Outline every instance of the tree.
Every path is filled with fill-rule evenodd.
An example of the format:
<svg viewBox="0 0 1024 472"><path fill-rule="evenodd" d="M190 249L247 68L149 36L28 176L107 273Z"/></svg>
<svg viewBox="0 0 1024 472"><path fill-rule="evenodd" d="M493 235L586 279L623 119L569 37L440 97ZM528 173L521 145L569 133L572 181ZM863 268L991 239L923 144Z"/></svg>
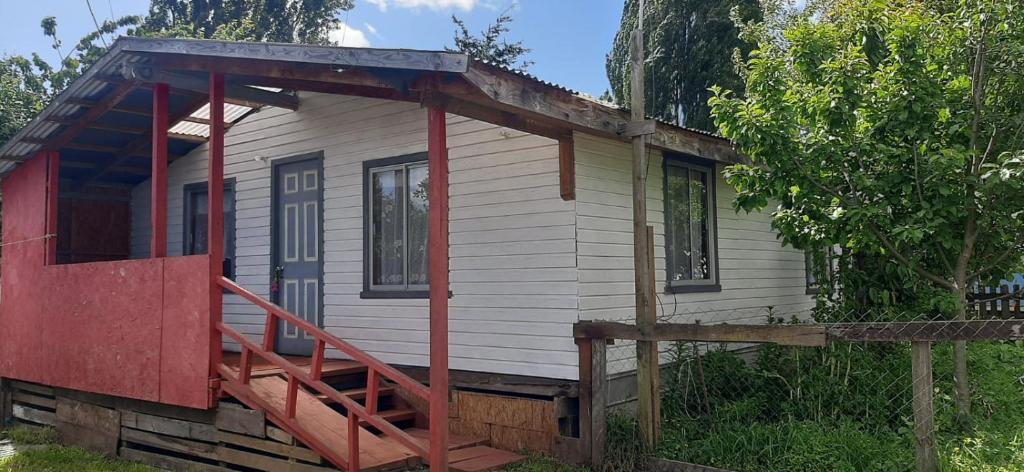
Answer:
<svg viewBox="0 0 1024 472"><path fill-rule="evenodd" d="M717 126L754 164L730 167L727 178L738 189L737 207L749 210L766 207L770 198L781 203L773 214L773 224L786 241L800 247L841 245L857 253L878 257L907 277L922 280L947 294L954 302L950 315L960 320L967 319L967 292L973 284L994 282L1021 268L1024 257L1024 210L1024 61L1024 11L1015 0L979 0L970 2L898 0L862 2L840 0L820 21L806 17L783 30L782 41L762 41L741 68L745 80L744 99L723 88L715 88L711 106ZM970 426L970 402L965 342L956 342L955 369L960 423Z"/></svg>
<svg viewBox="0 0 1024 472"><path fill-rule="evenodd" d="M179 37L183 36L209 39L242 36L249 40L260 41L312 44L330 44L329 33L340 25L339 14L354 7L353 0L151 0L149 14L139 29L141 34Z"/></svg>
<svg viewBox="0 0 1024 472"><path fill-rule="evenodd" d="M42 110L48 95L44 78L40 74L36 66L32 61L21 56L10 56L0 59L0 143L5 142L38 113ZM36 62L43 62L37 56Z"/></svg>
<svg viewBox="0 0 1024 472"><path fill-rule="evenodd" d="M504 67L522 70L527 70L534 62L520 59L532 50L524 47L522 41L508 42L502 37L511 30L508 25L514 20L509 14L503 13L478 36L470 32L463 21L453 15L451 19L456 27L454 40L455 44L454 48L445 47L447 51L464 53L477 59L486 61Z"/></svg>
<svg viewBox="0 0 1024 472"><path fill-rule="evenodd" d="M730 17L731 12L744 21L760 20L762 16L758 0L646 0L644 32L647 59L645 75L649 81L645 89L648 115L684 126L712 131L714 127L707 102L711 95L709 88L716 84L737 91L743 84L733 65L733 55L737 52L744 57L752 49L751 45L738 37L738 29ZM630 71L629 52L630 35L637 25L640 0L628 0L624 8L620 28L606 62L607 74L617 103L630 103Z"/></svg>

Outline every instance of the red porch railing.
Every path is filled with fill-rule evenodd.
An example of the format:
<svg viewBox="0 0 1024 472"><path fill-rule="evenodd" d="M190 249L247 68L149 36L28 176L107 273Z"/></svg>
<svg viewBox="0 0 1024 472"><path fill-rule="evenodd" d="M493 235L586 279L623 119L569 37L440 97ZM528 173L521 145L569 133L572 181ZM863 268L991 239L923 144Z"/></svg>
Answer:
<svg viewBox="0 0 1024 472"><path fill-rule="evenodd" d="M238 376L223 362L218 367L218 372L224 379L237 382L245 386L249 384L252 373L252 355L257 355L286 373L288 378L288 387L284 411L268 411L272 415L280 418L289 428L301 433L301 427L294 421L299 384L305 385L344 407L348 412L348 460L342 464L347 471L359 471L359 423L364 421L426 460L429 455L429 445L426 449L411 436L379 415L377 411L379 384L382 377L402 387L420 399L430 402L430 395L427 387L394 368L378 360L354 346L324 331L318 327L245 289L225 277L218 279L218 285L258 306L267 312L267 316L262 346L256 343L222 322L217 324L217 330L240 344L242 349ZM367 386L365 407L321 380L326 346L334 348L367 367ZM308 372L273 351L279 322L283 321L296 326L314 338L315 342L312 362ZM323 453L323 445L307 444Z"/></svg>

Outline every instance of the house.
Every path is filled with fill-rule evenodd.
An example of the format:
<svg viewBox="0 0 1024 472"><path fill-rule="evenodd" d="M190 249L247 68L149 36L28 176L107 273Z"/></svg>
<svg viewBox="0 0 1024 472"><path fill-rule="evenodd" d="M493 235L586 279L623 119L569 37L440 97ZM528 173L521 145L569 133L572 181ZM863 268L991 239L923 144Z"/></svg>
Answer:
<svg viewBox="0 0 1024 472"><path fill-rule="evenodd" d="M625 111L530 76L453 53L209 41L123 38L0 150L4 205L0 369L16 419L84 432L105 451L139 460L271 467L246 455L267 448L294 461L295 445L252 446L286 434L343 470L395 468L420 460L456 470L475 470L470 462L516 460L480 443L510 449L526 447L569 456L579 447L577 389L580 369L572 325L581 320L630 318L634 304L629 117ZM721 177L724 166L743 161L727 141L709 134L659 122L649 131L648 216L654 227L659 311L682 320L735 321L805 311L811 307L802 252L779 245L767 214L733 212L733 192ZM238 422L219 419L238 410L263 415L252 437L239 439ZM179 427L143 427L173 420L192 424L182 436ZM216 427L216 436L195 433Z"/></svg>

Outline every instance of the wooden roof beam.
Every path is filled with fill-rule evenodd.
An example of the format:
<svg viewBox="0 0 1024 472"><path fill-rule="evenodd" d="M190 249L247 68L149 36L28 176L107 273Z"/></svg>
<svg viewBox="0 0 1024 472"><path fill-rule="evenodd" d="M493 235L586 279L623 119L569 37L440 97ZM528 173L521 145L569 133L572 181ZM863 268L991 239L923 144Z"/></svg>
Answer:
<svg viewBox="0 0 1024 472"><path fill-rule="evenodd" d="M56 150L62 147L73 139L80 132L101 116L113 108L126 96L133 90L135 84L128 82L123 82L115 85L113 90L86 110L82 116L75 118L75 122L64 129L55 136L47 138L47 142L42 150Z"/></svg>
<svg viewBox="0 0 1024 472"><path fill-rule="evenodd" d="M126 64L122 72L130 80L135 80L147 83L168 83L172 88L185 90L197 93L203 93L208 90L208 78L174 73L160 68L133 64ZM299 104L296 96L282 92L274 92L241 85L228 85L225 90L227 102L254 108L265 106L271 106L293 110L297 110Z"/></svg>
<svg viewBox="0 0 1024 472"><path fill-rule="evenodd" d="M150 145L151 137L150 133L140 136L125 147L127 152L124 153L107 165L97 168L95 172L81 180L75 188L81 188L87 185L108 173L111 169L119 166L135 155L143 152ZM184 110L169 117L168 123L171 123L171 128L184 118L191 115L208 103L208 97L205 95L200 95L192 100Z"/></svg>

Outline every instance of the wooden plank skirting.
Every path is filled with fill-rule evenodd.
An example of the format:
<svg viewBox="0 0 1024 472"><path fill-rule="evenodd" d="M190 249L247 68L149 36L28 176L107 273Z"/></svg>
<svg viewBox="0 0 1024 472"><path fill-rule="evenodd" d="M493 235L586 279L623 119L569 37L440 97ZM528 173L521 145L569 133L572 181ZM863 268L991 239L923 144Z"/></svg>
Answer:
<svg viewBox="0 0 1024 472"><path fill-rule="evenodd" d="M337 470L322 460L318 454L295 441L290 435L268 423L262 413L237 404L222 401L217 410L205 411L67 390L18 381L4 380L0 389L0 408L10 417L9 426L54 427L60 435L62 443L81 447L121 459L139 462L163 469L187 471L276 470L320 472Z"/></svg>

